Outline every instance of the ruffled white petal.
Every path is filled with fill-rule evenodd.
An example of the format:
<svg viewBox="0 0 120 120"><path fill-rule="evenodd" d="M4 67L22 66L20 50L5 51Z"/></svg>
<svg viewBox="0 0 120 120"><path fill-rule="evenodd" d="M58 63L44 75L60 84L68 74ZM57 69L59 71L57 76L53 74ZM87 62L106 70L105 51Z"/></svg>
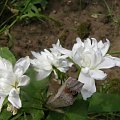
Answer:
<svg viewBox="0 0 120 120"><path fill-rule="evenodd" d="M7 96L12 88L13 80L12 78L0 78L0 96Z"/></svg>
<svg viewBox="0 0 120 120"><path fill-rule="evenodd" d="M0 68L0 78L9 78L13 77L13 72L11 71L7 71L2 69L2 71Z"/></svg>
<svg viewBox="0 0 120 120"><path fill-rule="evenodd" d="M48 71L52 69L52 67L50 63L45 59L46 60L42 59L44 60L34 59L32 61L31 59L31 64L32 64L36 71L43 70L48 70Z"/></svg>
<svg viewBox="0 0 120 120"><path fill-rule="evenodd" d="M76 38L77 43L74 44L72 50L72 57L74 57L75 53L76 55L77 50L85 46L82 45L84 45L80 38Z"/></svg>
<svg viewBox="0 0 120 120"><path fill-rule="evenodd" d="M8 95L8 100L12 105L18 109L21 107L21 101L19 97L19 91L20 87L19 89L18 87L27 85L30 79L27 76L23 75L26 71L28 68L30 64L30 62L29 57L27 57L19 59L15 65L14 70L13 69L12 64L8 61L4 59L0 59L1 68L0 69L0 110L1 108L4 100Z"/></svg>
<svg viewBox="0 0 120 120"><path fill-rule="evenodd" d="M76 39L76 41L79 45L80 46L84 46L84 44L78 36Z"/></svg>
<svg viewBox="0 0 120 120"><path fill-rule="evenodd" d="M23 75L23 67L21 66L17 66L14 68L14 72L17 76L21 77L19 76Z"/></svg>
<svg viewBox="0 0 120 120"><path fill-rule="evenodd" d="M114 57L114 59L116 66L120 67L120 58Z"/></svg>
<svg viewBox="0 0 120 120"><path fill-rule="evenodd" d="M29 84L30 80L30 78L28 76L24 75L19 78L19 82L18 86L25 86Z"/></svg>
<svg viewBox="0 0 120 120"><path fill-rule="evenodd" d="M105 56L101 62L100 65L99 63L97 67L96 65L96 69L106 69L114 67L116 65L114 60L108 56Z"/></svg>
<svg viewBox="0 0 120 120"><path fill-rule="evenodd" d="M90 38L86 38L88 39L84 40L84 44L85 48L91 48L92 47Z"/></svg>
<svg viewBox="0 0 120 120"><path fill-rule="evenodd" d="M114 61L115 65L116 66L120 67L120 58L116 57L113 57L110 55L107 56Z"/></svg>
<svg viewBox="0 0 120 120"><path fill-rule="evenodd" d="M19 92L15 89L13 89L15 88L11 89L10 94L9 92L8 100L14 107L18 109L22 107L22 104L19 96Z"/></svg>
<svg viewBox="0 0 120 120"><path fill-rule="evenodd" d="M89 76L89 74L84 74L86 73L81 72L79 76L78 81L83 82L81 83L85 83L84 84L82 88L81 93L83 97L84 101L85 100L90 97L92 96L92 94L96 92L96 88L94 79Z"/></svg>
<svg viewBox="0 0 120 120"><path fill-rule="evenodd" d="M70 67L74 64L72 63L67 60L63 59L59 59L59 64L57 60L55 64L54 62L54 66L59 70L60 70L60 71L65 73L69 68Z"/></svg>
<svg viewBox="0 0 120 120"><path fill-rule="evenodd" d="M32 51L31 52L32 54L35 58L40 59L41 57L40 53L39 53Z"/></svg>
<svg viewBox="0 0 120 120"><path fill-rule="evenodd" d="M59 52L67 57L70 57L70 59L72 55L72 51L59 46L56 46L56 48Z"/></svg>
<svg viewBox="0 0 120 120"><path fill-rule="evenodd" d="M16 63L14 69L15 74L17 74L19 76L23 75L26 71L28 68L30 64L30 60L28 56L24 57L26 58L20 58Z"/></svg>
<svg viewBox="0 0 120 120"><path fill-rule="evenodd" d="M107 38L105 43L104 43L101 41L98 42L98 49L99 47L101 51L103 56L105 56L109 49L110 45L110 42Z"/></svg>
<svg viewBox="0 0 120 120"><path fill-rule="evenodd" d="M90 70L89 72L91 77L94 79L98 80L102 80L106 79L107 75L107 74L100 70Z"/></svg>
<svg viewBox="0 0 120 120"><path fill-rule="evenodd" d="M93 87L93 90L89 90L85 88L87 87L83 87L81 91L82 96L84 100L88 100L86 99L90 97L96 92L96 87L95 85L91 87ZM94 90L95 92L93 92Z"/></svg>
<svg viewBox="0 0 120 120"><path fill-rule="evenodd" d="M37 74L37 80L42 80L49 76L52 71L52 70L47 71L49 70L39 70L39 72Z"/></svg>
<svg viewBox="0 0 120 120"><path fill-rule="evenodd" d="M12 65L9 61L5 59L0 57L0 68L1 70L12 71L13 69Z"/></svg>

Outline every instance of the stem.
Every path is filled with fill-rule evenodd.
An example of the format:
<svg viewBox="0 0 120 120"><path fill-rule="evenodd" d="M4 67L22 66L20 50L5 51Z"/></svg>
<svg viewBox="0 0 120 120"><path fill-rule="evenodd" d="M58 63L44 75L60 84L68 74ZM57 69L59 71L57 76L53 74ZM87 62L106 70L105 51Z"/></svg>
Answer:
<svg viewBox="0 0 120 120"><path fill-rule="evenodd" d="M29 0L28 3L27 3L22 11L22 15L28 7L32 0Z"/></svg>
<svg viewBox="0 0 120 120"><path fill-rule="evenodd" d="M107 3L106 0L103 0L108 10L110 16L112 17L112 13L110 8Z"/></svg>
<svg viewBox="0 0 120 120"><path fill-rule="evenodd" d="M0 13L0 17L1 16L4 10L6 5L7 5L8 1L9 0L6 0L2 10Z"/></svg>
<svg viewBox="0 0 120 120"><path fill-rule="evenodd" d="M113 18L112 13L112 12L106 1L107 0L103 0L108 10L109 16L111 17L112 21L116 23L116 20Z"/></svg>
<svg viewBox="0 0 120 120"><path fill-rule="evenodd" d="M4 24L5 24L11 19L17 15L14 15L10 17L0 25L1 28Z"/></svg>
<svg viewBox="0 0 120 120"><path fill-rule="evenodd" d="M18 17L8 26L8 30L9 29L19 20L20 16L16 16Z"/></svg>
<svg viewBox="0 0 120 120"><path fill-rule="evenodd" d="M49 110L45 108L43 108L31 107L22 107L22 109L26 109L27 108L31 109L44 110Z"/></svg>
<svg viewBox="0 0 120 120"><path fill-rule="evenodd" d="M120 54L120 51L116 51L115 52L111 52L108 54Z"/></svg>

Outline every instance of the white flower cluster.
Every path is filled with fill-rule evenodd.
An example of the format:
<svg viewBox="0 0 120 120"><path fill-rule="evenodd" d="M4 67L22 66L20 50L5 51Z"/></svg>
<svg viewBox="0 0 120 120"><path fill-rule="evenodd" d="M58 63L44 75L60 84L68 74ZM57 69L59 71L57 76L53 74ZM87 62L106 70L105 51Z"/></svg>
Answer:
<svg viewBox="0 0 120 120"><path fill-rule="evenodd" d="M37 78L39 80L41 80L45 78L50 75L51 72L53 71L55 74L57 78L57 74L55 70L56 69L57 69L62 72L65 73L69 68L69 67L73 66L71 65L73 64L66 59L68 57L63 55L55 48L60 47L61 47L59 40L58 40L57 44L52 46L54 47L50 49L50 53L49 51L45 49L44 52L39 53L33 52L32 53L35 58L32 61L31 59L31 64L33 65L35 69L38 73Z"/></svg>
<svg viewBox="0 0 120 120"><path fill-rule="evenodd" d="M18 109L22 106L21 101L19 96L20 90L20 86L26 86L29 82L30 78L28 76L24 75L24 74L28 68L30 64L30 60L28 56L27 57L19 59L16 63L14 67L13 66L9 61L5 59L0 57L0 112L4 101L7 96L8 96L8 100L12 105L13 106Z"/></svg>
<svg viewBox="0 0 120 120"><path fill-rule="evenodd" d="M19 96L20 92L20 87L28 85L30 78L24 74L31 64L33 65L35 69L38 73L37 78L39 80L41 80L49 76L52 71L55 73L56 77L57 77L56 69L64 73L72 66L72 63L67 60L65 56L64 56L59 52L56 49L53 44L53 48L49 49L51 50L49 51L45 49L44 52L39 53L33 52L32 53L35 58L34 59L30 59L28 56L24 58L19 59L16 63L14 67L13 66L9 61L5 59L0 57L0 111L1 111L3 104L3 103L8 96L8 102L9 100L10 104L8 107L13 113L14 114L16 113L16 109L18 109L22 107L22 105L21 100ZM60 47L59 40L58 43L56 45Z"/></svg>
<svg viewBox="0 0 120 120"><path fill-rule="evenodd" d="M107 54L108 51L110 46L110 42L107 38L105 43L101 42L103 41L96 42L98 41L94 38L88 38L82 42L80 38L76 38L77 43L74 44L72 50L68 50L60 46L56 46L57 50L66 56L67 56L76 64L81 68L81 71L79 75L78 80L79 81L83 83L84 83L84 85L81 91L84 101L85 100L89 97L95 92L96 92L95 80L104 80L107 76L108 75L101 70L101 69L105 69L114 67L115 66L119 66L120 68L120 58L114 57L110 56L112 55Z"/></svg>
<svg viewBox="0 0 120 120"><path fill-rule="evenodd" d="M34 58L32 59L31 60L28 56L24 58L19 59L14 66L9 61L5 59L0 57L0 111L2 107L4 101L8 96L8 101L9 101L11 105L17 109L21 108L22 106L21 100L19 96L20 92L20 87L28 85L30 78L24 74L31 64L37 72L37 78L38 80L42 80L51 74L52 70L57 78L58 76L56 70L58 70L63 73L67 73L66 72L73 64L77 64L80 67L81 71L77 80L85 84L84 85L81 91L84 100L85 100L89 97L95 92L96 92L95 80L104 80L107 76L108 75L101 70L101 69L105 69L114 67L115 66L119 66L120 68L120 58L114 57L108 54L107 53L110 46L110 42L106 38L106 42L104 44L102 41L96 42L98 41L94 38L87 38L83 43L79 37L75 40L77 41L73 46L72 50L68 50L62 47L60 44L59 39L57 43L58 44L53 44L53 47L51 47L49 52L46 48L43 52L37 53L32 51ZM70 62L68 58L69 58L74 62L72 63Z"/></svg>

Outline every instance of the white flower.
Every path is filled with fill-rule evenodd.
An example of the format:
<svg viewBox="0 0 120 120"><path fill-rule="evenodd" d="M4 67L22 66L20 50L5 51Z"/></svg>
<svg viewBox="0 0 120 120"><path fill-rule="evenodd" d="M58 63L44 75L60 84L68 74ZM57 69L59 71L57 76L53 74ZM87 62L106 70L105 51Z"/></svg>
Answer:
<svg viewBox="0 0 120 120"><path fill-rule="evenodd" d="M28 56L27 57L19 59L16 63L14 67L13 66L9 61L5 59L0 57L0 110L1 110L3 103L6 97L8 96L8 100L13 106L14 107L18 109L22 106L21 101L19 96L20 92L20 86L26 86L29 82L30 78L28 76L24 75L23 75L26 71L28 68L30 64L30 60Z"/></svg>
<svg viewBox="0 0 120 120"><path fill-rule="evenodd" d="M67 60L66 57L67 56L62 56L62 54L58 51L57 50L55 46L53 44L53 48L49 49L51 50L51 52L45 49L44 50L43 52L39 53L33 52L32 50L32 53L35 58L31 60L31 64L33 65L35 69L38 73L37 78L39 80L41 80L45 78L50 75L50 74L53 70L55 73L55 71L54 67L60 71L65 73L69 68L70 67L72 66L72 63ZM59 39L56 45L56 46L60 46L59 41Z"/></svg>
<svg viewBox="0 0 120 120"><path fill-rule="evenodd" d="M62 46L57 47L58 50L63 54L64 54L72 59L74 63L78 65L81 69L81 71L78 80L83 83L84 83L84 85L81 91L82 95L85 100L89 97L95 92L96 92L95 80L93 79L100 80L104 80L107 76L108 75L101 70L101 69L105 69L114 67L115 66L119 66L120 68L120 58L114 57L108 54L105 53L107 53L110 46L110 44L109 40L106 39L106 41L104 44L102 41L96 42L98 41L94 38L87 38L83 43L80 38L78 38L76 39L77 43L75 43L72 49L72 51L66 49L61 47Z"/></svg>

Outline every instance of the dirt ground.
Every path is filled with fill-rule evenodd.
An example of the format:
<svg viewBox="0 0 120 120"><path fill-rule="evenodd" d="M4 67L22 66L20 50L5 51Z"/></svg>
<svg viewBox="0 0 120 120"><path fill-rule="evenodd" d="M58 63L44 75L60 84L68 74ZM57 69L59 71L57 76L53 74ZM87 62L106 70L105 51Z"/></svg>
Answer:
<svg viewBox="0 0 120 120"><path fill-rule="evenodd" d="M45 48L49 48L53 45L52 44L56 43L59 38L60 40L62 45L67 48L72 48L72 47L75 42L76 37L81 37L83 40L87 37L95 37L98 41L102 39L104 40L107 38L109 39L111 43L111 47L110 51L120 51L120 1L118 0L106 0L110 9L112 12L111 18L109 15L109 11L106 6L104 2L104 0L49 0L45 14L57 21L55 22L49 20L41 22L42 21L33 20L30 22L20 22L13 26L10 32L13 38L13 43L11 49L17 58L22 57L27 55L31 55L31 51L40 51L44 49ZM115 78L120 79L120 69L116 68L114 68L107 71L108 75L108 79L109 77L110 79ZM0 46L8 46L8 42L7 38L0 40Z"/></svg>

